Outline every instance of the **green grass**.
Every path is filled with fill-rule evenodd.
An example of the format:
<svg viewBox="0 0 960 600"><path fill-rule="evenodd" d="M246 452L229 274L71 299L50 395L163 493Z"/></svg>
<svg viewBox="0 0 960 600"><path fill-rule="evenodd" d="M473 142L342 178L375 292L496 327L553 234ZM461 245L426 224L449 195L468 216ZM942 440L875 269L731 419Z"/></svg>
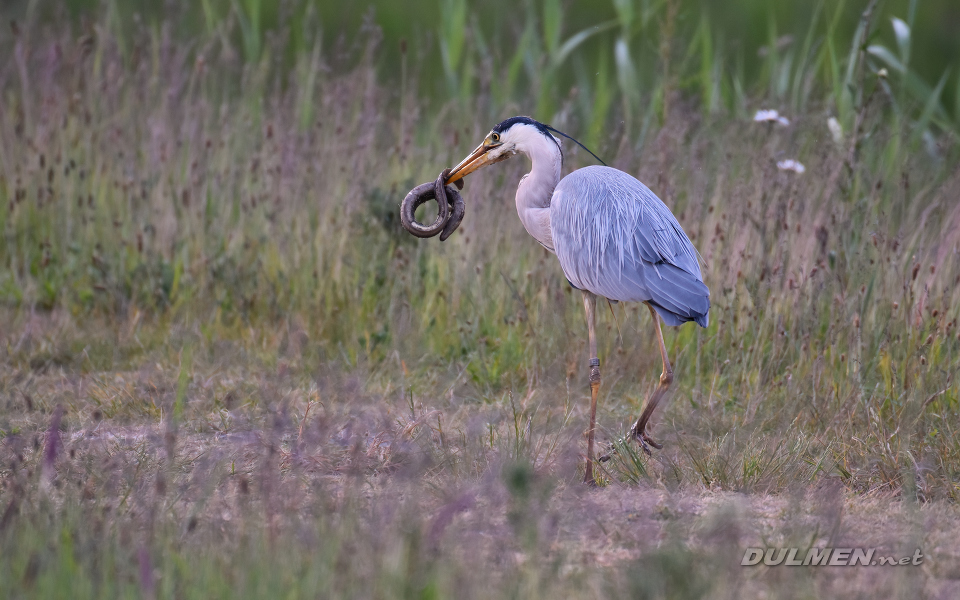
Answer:
<svg viewBox="0 0 960 600"><path fill-rule="evenodd" d="M960 267L956 113L950 110L951 75L932 80L913 68L923 7L900 14L912 35L884 38L891 24L868 12L859 31L845 21L847 8L821 4L792 44L779 47L783 28L772 18L764 56L735 55L718 20L683 3L617 4L596 33L558 3L524 4L516 46L462 3L445 3L437 18L450 24L435 40L445 64L432 71L412 40L394 70L372 23L338 50L308 4L292 3L285 21L254 2L205 4L201 30L172 34L188 13L130 15L126 4L109 2L85 16L96 28L36 17L1 37L0 186L0 546L2 597L490 597L831 596L870 588L912 597L948 589L960 551L946 533L956 527L960 469L957 371ZM595 492L578 485L589 385L582 304L552 257L529 238L512 212L512 192L525 167L521 158L471 177L464 192L469 214L450 241L416 240L401 230L396 207L407 190L460 160L502 116L534 110L599 148L608 162L641 178L671 207L703 256L712 303L710 328L666 328L677 379L653 432L667 447L650 458L619 441L659 379L660 366L646 309L624 304L600 311L600 442L619 445ZM903 556L922 546L931 556L923 571L748 570L738 566L745 546L764 544L876 546ZM789 128L751 122L754 110L775 106L792 121ZM777 160L800 159L804 175L778 170ZM569 148L567 169L590 164L589 156ZM835 141L827 124L832 116L843 130Z"/></svg>

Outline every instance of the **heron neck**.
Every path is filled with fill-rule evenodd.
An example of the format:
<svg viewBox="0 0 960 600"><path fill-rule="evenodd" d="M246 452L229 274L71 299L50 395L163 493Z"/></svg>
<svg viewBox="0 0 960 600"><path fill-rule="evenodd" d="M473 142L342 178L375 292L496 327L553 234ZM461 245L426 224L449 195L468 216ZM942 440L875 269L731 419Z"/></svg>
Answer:
<svg viewBox="0 0 960 600"><path fill-rule="evenodd" d="M532 165L531 171L521 179L516 196L516 204L519 217L528 233L550 251L554 251L550 222L550 204L555 189L560 180L562 157L560 150L554 143L544 139L542 144L537 144L531 148L518 148L531 159Z"/></svg>

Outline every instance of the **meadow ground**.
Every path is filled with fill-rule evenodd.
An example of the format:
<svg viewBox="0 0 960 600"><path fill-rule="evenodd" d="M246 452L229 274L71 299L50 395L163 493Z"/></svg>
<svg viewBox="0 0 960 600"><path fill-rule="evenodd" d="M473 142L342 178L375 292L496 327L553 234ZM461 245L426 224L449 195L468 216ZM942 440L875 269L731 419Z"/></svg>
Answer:
<svg viewBox="0 0 960 600"><path fill-rule="evenodd" d="M510 398L478 399L450 371L411 396L403 386L383 387L398 374L305 365L276 346L274 334L251 331L255 339L196 346L186 363L176 344L149 352L123 370L71 368L56 363L58 354L5 371L0 382L6 394L5 426L17 432L4 438L3 587L5 597L261 597L279 595L357 598L422 597L954 597L960 589L960 549L955 536L960 511L952 499L918 500L895 488L852 490L833 454L817 467L796 438L754 454L734 430L712 439L696 425L698 411L673 404L658 429L667 447L650 459L629 454L606 463L603 488L591 489L580 483L587 387L542 383ZM877 556L912 557L918 547L924 554L921 566L745 567L739 563L749 547L818 547L877 548ZM72 327L54 314L32 318L13 333L22 346L66 336ZM84 340L121 348L136 343L136 327L124 322L117 332L86 333ZM600 422L609 426L628 410L605 393Z"/></svg>
<svg viewBox="0 0 960 600"><path fill-rule="evenodd" d="M753 84L726 70L703 26L655 45L647 94L632 98L624 54L597 51L597 78L546 100L520 86L501 98L493 83L527 67L545 91L561 88L550 76L563 46L538 37L504 58L473 40L436 39L445 52L466 43L440 83L452 98L438 103L422 97L416 45L402 46L402 67L392 80L378 68L378 28L368 22L361 41L329 48L285 30L263 34L238 4L186 44L176 38L176 19L123 21L111 2L88 19L21 21L0 37L0 210L4 231L0 280L0 597L294 597L355 598L616 597L683 598L956 597L960 591L958 390L960 198L956 117L941 101L945 80L928 86L908 69L909 34L892 50L867 50L865 29L839 47L828 15L777 59L769 49ZM526 164L520 158L467 178L467 217L450 241L416 240L400 229L397 205L407 190L460 160L500 118L544 105L559 128L587 134L610 164L634 174L665 199L701 253L712 302L710 328L665 328L676 379L653 433L666 447L649 458L627 443L600 470L597 489L580 484L589 393L585 327L580 298L567 284L554 258L524 233L511 201ZM601 444L619 441L657 382L661 365L645 307L619 304L598 314L603 378L598 419ZM877 548L877 556L924 557L919 566L740 566L749 547ZM755 110L774 106L790 124L753 122ZM587 154L568 147L566 169L591 164ZM649 26L672 24L669 1ZM459 88L463 72L484 84L479 89ZM803 173L777 167L786 158L803 162ZM611 47L634 30L620 22Z"/></svg>

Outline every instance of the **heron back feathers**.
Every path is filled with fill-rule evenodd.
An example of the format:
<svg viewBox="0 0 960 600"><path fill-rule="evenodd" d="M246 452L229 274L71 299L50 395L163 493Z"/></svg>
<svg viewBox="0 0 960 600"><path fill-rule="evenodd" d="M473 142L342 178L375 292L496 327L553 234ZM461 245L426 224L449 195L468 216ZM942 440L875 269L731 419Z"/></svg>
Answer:
<svg viewBox="0 0 960 600"><path fill-rule="evenodd" d="M614 300L650 302L668 325L678 325L691 320L704 327L708 325L709 290L702 280L697 251L672 213L661 200L640 181L626 173L609 167L592 166L577 170L561 180L554 193L550 207L550 226L556 253L566 276L574 286Z"/></svg>

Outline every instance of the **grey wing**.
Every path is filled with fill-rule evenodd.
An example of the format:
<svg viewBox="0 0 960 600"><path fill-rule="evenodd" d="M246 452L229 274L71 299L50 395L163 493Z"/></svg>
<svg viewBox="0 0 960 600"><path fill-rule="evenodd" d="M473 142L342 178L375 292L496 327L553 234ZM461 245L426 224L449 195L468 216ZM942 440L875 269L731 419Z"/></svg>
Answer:
<svg viewBox="0 0 960 600"><path fill-rule="evenodd" d="M574 286L614 300L650 302L668 325L678 325L692 320L704 327L708 326L709 290L703 282L696 250L674 216L662 201L642 183L628 174L610 167L592 166L574 171L559 183L552 198L550 213L555 250L565 275Z"/></svg>

